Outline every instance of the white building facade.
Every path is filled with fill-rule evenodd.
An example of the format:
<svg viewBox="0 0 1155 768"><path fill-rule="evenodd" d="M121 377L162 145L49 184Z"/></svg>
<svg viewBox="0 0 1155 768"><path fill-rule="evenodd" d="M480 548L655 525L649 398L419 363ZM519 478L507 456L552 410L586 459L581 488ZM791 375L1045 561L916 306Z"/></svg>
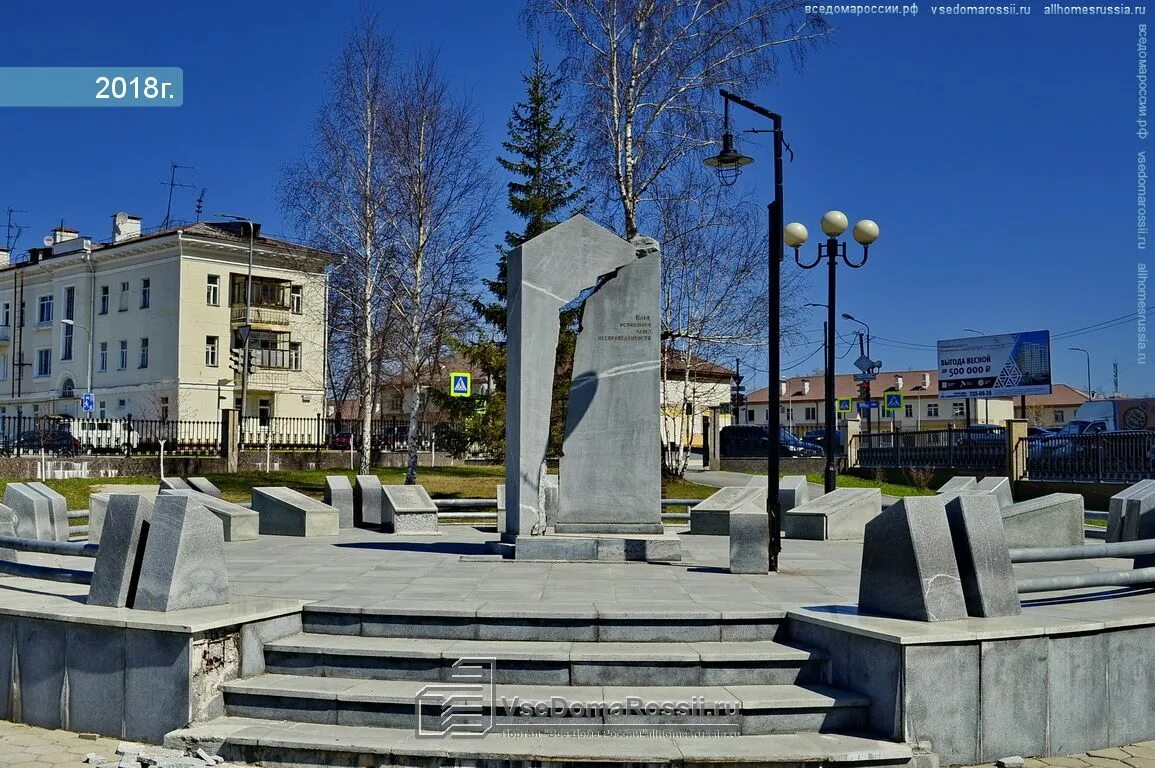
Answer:
<svg viewBox="0 0 1155 768"><path fill-rule="evenodd" d="M30 250L28 259L0 267L0 416L84 416L80 398L85 391L93 393L93 417L104 419L192 420L219 421L222 408L240 408L242 376L232 366L230 352L243 346L249 266L249 232L246 224L204 222L142 235L139 218L118 213L112 242L100 244L64 228L56 230L43 247ZM253 237L250 345L253 368L248 377L248 416L316 417L322 414L326 349L327 255L284 241L260 236L258 224Z"/></svg>

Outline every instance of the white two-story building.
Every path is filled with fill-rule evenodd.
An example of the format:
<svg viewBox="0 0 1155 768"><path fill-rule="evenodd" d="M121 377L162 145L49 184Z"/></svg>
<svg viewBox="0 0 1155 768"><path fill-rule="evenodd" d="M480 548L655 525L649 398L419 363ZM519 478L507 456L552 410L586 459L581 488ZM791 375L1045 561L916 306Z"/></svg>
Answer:
<svg viewBox="0 0 1155 768"><path fill-rule="evenodd" d="M218 421L222 407L240 409L242 377L232 364L231 351L242 348L248 306L252 371L248 376L247 414L251 416L315 417L323 412L327 287L325 268L330 255L282 240L261 236L258 223L253 230L251 298L246 288L250 256L248 223L202 222L146 233L138 217L117 213L112 240L101 244L62 226L20 260L0 250L0 416L88 415L81 411L81 393L92 392L95 417Z"/></svg>

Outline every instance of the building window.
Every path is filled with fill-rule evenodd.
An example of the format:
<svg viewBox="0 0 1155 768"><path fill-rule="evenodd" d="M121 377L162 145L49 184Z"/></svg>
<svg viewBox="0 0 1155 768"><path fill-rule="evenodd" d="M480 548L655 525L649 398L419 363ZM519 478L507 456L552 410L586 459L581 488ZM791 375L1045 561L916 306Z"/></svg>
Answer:
<svg viewBox="0 0 1155 768"><path fill-rule="evenodd" d="M71 324L64 324L63 328L61 352L61 360L71 360L73 355L73 340L74 326Z"/></svg>
<svg viewBox="0 0 1155 768"><path fill-rule="evenodd" d="M45 377L51 375L51 349L37 349L36 377Z"/></svg>
<svg viewBox="0 0 1155 768"><path fill-rule="evenodd" d="M205 365L211 367L218 367L219 363L219 337L215 336L207 336L205 346Z"/></svg>
<svg viewBox="0 0 1155 768"><path fill-rule="evenodd" d="M11 323L11 306L10 302L4 302L0 308L0 326L9 327Z"/></svg>
<svg viewBox="0 0 1155 768"><path fill-rule="evenodd" d="M126 410L126 399L118 399L117 404L117 410Z"/></svg>
<svg viewBox="0 0 1155 768"><path fill-rule="evenodd" d="M748 410L747 415L747 423L751 423L755 421L755 410Z"/></svg>
<svg viewBox="0 0 1155 768"><path fill-rule="evenodd" d="M904 414L905 418L914 418L914 404L905 404L904 410Z"/></svg>
<svg viewBox="0 0 1155 768"><path fill-rule="evenodd" d="M100 297L99 314L104 315L109 313L109 286L105 285L100 287Z"/></svg>
<svg viewBox="0 0 1155 768"><path fill-rule="evenodd" d="M75 287L67 287L65 290L64 313L64 318L70 320L74 320L75 306Z"/></svg>
<svg viewBox="0 0 1155 768"><path fill-rule="evenodd" d="M301 366L302 362L301 357L301 342L290 342L289 347L288 358L289 368L293 370L301 370Z"/></svg>
<svg viewBox="0 0 1155 768"><path fill-rule="evenodd" d="M98 418L103 419L107 418L107 401L101 400L98 404Z"/></svg>
<svg viewBox="0 0 1155 768"><path fill-rule="evenodd" d="M101 372L107 372L108 352L108 342L100 342L99 348L98 369Z"/></svg>
<svg viewBox="0 0 1155 768"><path fill-rule="evenodd" d="M128 344L127 340L121 340L119 343L119 353L118 370L123 370L127 369L128 355Z"/></svg>
<svg viewBox="0 0 1155 768"><path fill-rule="evenodd" d="M169 418L169 397L163 395L160 399L160 417L162 421L167 421Z"/></svg>
<svg viewBox="0 0 1155 768"><path fill-rule="evenodd" d="M38 324L46 324L52 322L53 312L53 303L54 297L50 295L39 297L37 319Z"/></svg>
<svg viewBox="0 0 1155 768"><path fill-rule="evenodd" d="M817 406L805 406L805 412L804 420L809 421L817 421Z"/></svg>
<svg viewBox="0 0 1155 768"><path fill-rule="evenodd" d="M128 310L128 303L130 286L129 282L126 281L121 283L118 311L124 312Z"/></svg>
<svg viewBox="0 0 1155 768"><path fill-rule="evenodd" d="M140 309L150 308L150 301L151 283L150 278L143 278L141 286L140 305Z"/></svg>
<svg viewBox="0 0 1155 768"><path fill-rule="evenodd" d="M219 306L220 292L220 275L210 275L207 277L206 294L206 303L211 306Z"/></svg>
<svg viewBox="0 0 1155 768"><path fill-rule="evenodd" d="M269 424L272 414L271 400L264 398L258 399L258 421L260 426L266 426Z"/></svg>
<svg viewBox="0 0 1155 768"><path fill-rule="evenodd" d="M71 378L67 378L62 382L60 394L61 398L71 398L75 397L75 386L73 381Z"/></svg>
<svg viewBox="0 0 1155 768"><path fill-rule="evenodd" d="M965 402L953 402L952 405L952 417L961 417L965 416L966 404Z"/></svg>
<svg viewBox="0 0 1155 768"><path fill-rule="evenodd" d="M403 408L403 397L399 395L391 396L389 408L390 412L397 413L401 412Z"/></svg>
<svg viewBox="0 0 1155 768"><path fill-rule="evenodd" d="M1065 423L1065 414L1063 410L1054 410L1053 417L1054 423Z"/></svg>
<svg viewBox="0 0 1155 768"><path fill-rule="evenodd" d="M140 351L139 368L143 369L148 368L149 360L149 339L146 337L142 337L140 341Z"/></svg>
<svg viewBox="0 0 1155 768"><path fill-rule="evenodd" d="M290 309L293 314L302 314L303 310L303 286L295 285L290 287Z"/></svg>
<svg viewBox="0 0 1155 768"><path fill-rule="evenodd" d="M4 381L8 379L8 355L0 355L0 381Z"/></svg>
<svg viewBox="0 0 1155 768"><path fill-rule="evenodd" d="M927 403L927 417L939 417L939 403L935 402Z"/></svg>
<svg viewBox="0 0 1155 768"><path fill-rule="evenodd" d="M792 407L790 407L785 409L785 417L787 421L792 422L794 419L794 412Z"/></svg>

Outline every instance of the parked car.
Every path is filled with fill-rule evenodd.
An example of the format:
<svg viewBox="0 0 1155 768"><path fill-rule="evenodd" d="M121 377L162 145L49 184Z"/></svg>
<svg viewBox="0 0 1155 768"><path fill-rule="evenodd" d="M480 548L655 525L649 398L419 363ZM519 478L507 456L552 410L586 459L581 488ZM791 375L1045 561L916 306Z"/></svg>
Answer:
<svg viewBox="0 0 1155 768"><path fill-rule="evenodd" d="M360 435L348 431L344 431L331 436L328 441L327 446L330 450L334 450L349 451L351 446L356 450L360 450L361 442ZM385 440L382 435L377 434L371 436L371 446L373 450L382 450L385 445Z"/></svg>
<svg viewBox="0 0 1155 768"><path fill-rule="evenodd" d="M767 456L770 448L769 430L765 427L755 425L725 426L720 432L720 453L723 458L738 458L742 457L759 458ZM785 457L804 458L819 457L823 455L822 447L799 439L783 428L779 435L779 455Z"/></svg>
<svg viewBox="0 0 1155 768"><path fill-rule="evenodd" d="M1005 428L997 425L979 424L955 431L956 445L964 445L968 443L975 446L988 447L1005 442Z"/></svg>
<svg viewBox="0 0 1155 768"><path fill-rule="evenodd" d="M1027 433L1028 437L1044 437L1053 435L1055 432L1051 429L1039 427L1028 427Z"/></svg>
<svg viewBox="0 0 1155 768"><path fill-rule="evenodd" d="M802 441L814 444L825 452L826 430L824 428L808 431L801 437ZM843 439L841 430L835 430L835 453L841 455L844 451Z"/></svg>
<svg viewBox="0 0 1155 768"><path fill-rule="evenodd" d="M81 444L66 427L57 428L38 430L28 430L19 434L14 443L13 447L25 452L37 452L42 450L47 453L63 456L73 456L79 454L81 450Z"/></svg>

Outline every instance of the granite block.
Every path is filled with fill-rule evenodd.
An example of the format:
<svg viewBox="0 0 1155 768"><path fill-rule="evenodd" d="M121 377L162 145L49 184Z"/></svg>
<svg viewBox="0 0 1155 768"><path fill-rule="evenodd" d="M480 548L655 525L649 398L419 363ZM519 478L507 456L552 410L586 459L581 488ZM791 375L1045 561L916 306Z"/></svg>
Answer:
<svg viewBox="0 0 1155 768"><path fill-rule="evenodd" d="M979 746L980 679L980 646L974 645L918 645L904 647L903 695L905 716L903 739L911 743L925 739L932 742L935 753L948 765L969 765L978 762Z"/></svg>
<svg viewBox="0 0 1155 768"><path fill-rule="evenodd" d="M1013 504L1012 487L1009 478L1005 477L985 477L975 485L974 490L990 493L994 495L998 503L1000 508L1007 507Z"/></svg>
<svg viewBox="0 0 1155 768"><path fill-rule="evenodd" d="M768 572L769 560L769 519L764 509L759 509L756 503L740 508L730 513L729 528L729 548L730 552L729 563L730 572L738 574L763 574Z"/></svg>
<svg viewBox="0 0 1155 768"><path fill-rule="evenodd" d="M949 621L967 618L967 610L944 503L940 497L907 497L900 500L865 525L858 605L861 611L918 621Z"/></svg>
<svg viewBox="0 0 1155 768"><path fill-rule="evenodd" d="M396 533L423 534L438 534L437 519L437 507L421 485L383 485L384 519L389 522L383 527Z"/></svg>
<svg viewBox="0 0 1155 768"><path fill-rule="evenodd" d="M765 506L766 487L753 486L735 486L723 487L690 509L690 533L697 535L730 535L729 516L732 511L749 502L760 499Z"/></svg>
<svg viewBox="0 0 1155 768"><path fill-rule="evenodd" d="M144 550L147 544L154 505L145 497L132 494L110 494L103 526L102 541L96 557L87 604L114 607L134 607L134 597L143 561Z"/></svg>
<svg viewBox="0 0 1155 768"><path fill-rule="evenodd" d="M89 513L88 522L89 528L88 539L89 543L100 543L107 507L112 494L106 493L92 493L89 497Z"/></svg>
<svg viewBox="0 0 1155 768"><path fill-rule="evenodd" d="M1047 657L1048 700L1048 746L1046 754L1063 755L1110 747L1108 739L1107 657L1107 633L1087 635L1064 635L1051 638Z"/></svg>
<svg viewBox="0 0 1155 768"><path fill-rule="evenodd" d="M17 518L15 514L11 509L0 503L0 536L16 537L16 532ZM20 554L15 549L7 548L0 548L0 559L9 562L19 562Z"/></svg>
<svg viewBox="0 0 1155 768"><path fill-rule="evenodd" d="M21 722L41 728L56 729L64 727L62 713L67 710L61 705L63 701L67 623L24 618L15 623L15 638L18 678L18 694L22 718Z"/></svg>
<svg viewBox="0 0 1155 768"><path fill-rule="evenodd" d="M65 497L41 482L27 482L27 487L40 494L49 501L52 530L54 540L67 542L70 534L69 527L67 501Z"/></svg>
<svg viewBox="0 0 1155 768"><path fill-rule="evenodd" d="M1084 543L1084 501L1082 495L1066 493L1055 493L1014 504L1001 510L1008 546L1012 548L1074 546Z"/></svg>
<svg viewBox="0 0 1155 768"><path fill-rule="evenodd" d="M993 495L977 496L964 494L947 502L946 511L968 614L977 617L1015 616L1021 614L1021 606L998 502Z"/></svg>
<svg viewBox="0 0 1155 768"><path fill-rule="evenodd" d="M16 532L18 537L43 540L54 540L51 505L48 499L23 483L7 483L4 491L3 504L11 509L16 515Z"/></svg>
<svg viewBox="0 0 1155 768"><path fill-rule="evenodd" d="M333 536L339 533L339 511L322 502L290 489L282 487L258 487L252 489L252 507L259 515L259 531L261 535L318 536Z"/></svg>
<svg viewBox="0 0 1155 768"><path fill-rule="evenodd" d="M188 724L191 719L191 638L184 634L129 629L125 631L125 679L124 690L125 712L125 739L158 744L163 742L165 734Z"/></svg>
<svg viewBox="0 0 1155 768"><path fill-rule="evenodd" d="M863 537L866 524L881 512L881 491L876 488L842 488L805 503L783 515L783 532L789 538L819 540L838 540L859 539Z"/></svg>
<svg viewBox="0 0 1155 768"><path fill-rule="evenodd" d="M1153 535L1139 536L1139 517L1155 508L1155 479L1143 479L1110 498L1106 539L1109 543L1135 540L1139 538L1152 538ZM1155 534L1155 526L1152 526L1151 534Z"/></svg>
<svg viewBox="0 0 1155 768"><path fill-rule="evenodd" d="M167 478L162 478L159 482L159 490L195 490L191 485L182 478L178 477L171 477Z"/></svg>
<svg viewBox="0 0 1155 768"><path fill-rule="evenodd" d="M161 495L171 495L187 497L200 504L216 516L222 524L225 542L256 540L259 536L259 513L253 510L197 491L173 490L161 491Z"/></svg>
<svg viewBox="0 0 1155 768"><path fill-rule="evenodd" d="M956 494L966 490L973 489L977 484L977 479L972 476L954 476L937 490L937 493L945 493Z"/></svg>
<svg viewBox="0 0 1155 768"><path fill-rule="evenodd" d="M375 475L357 475L353 484L354 504L354 524L358 526L381 527L385 521L383 515L384 500L382 486L379 478Z"/></svg>
<svg viewBox="0 0 1155 768"><path fill-rule="evenodd" d="M227 571L225 567L223 525L217 517L192 499L183 496L163 495L156 498L148 529L137 587L132 607L141 610L166 611L227 604L229 599Z"/></svg>
<svg viewBox="0 0 1155 768"><path fill-rule="evenodd" d="M69 693L67 704L68 720L67 728L72 731L96 733L118 739L122 735L125 707L124 691L125 671L125 635L123 629L102 627L84 624L68 624L65 631Z"/></svg>
<svg viewBox="0 0 1155 768"><path fill-rule="evenodd" d="M506 489L504 485L496 485L496 524L498 534L506 532L506 506L505 502L506 498Z"/></svg>
<svg viewBox="0 0 1155 768"><path fill-rule="evenodd" d="M217 486L205 477L189 477L186 482L193 490L215 498L221 498L221 491Z"/></svg>
<svg viewBox="0 0 1155 768"><path fill-rule="evenodd" d="M1108 729L1107 743L1114 745L1131 744L1148 739L1152 732L1153 715L1151 702L1155 701L1155 628L1149 626L1110 632L1106 634L1107 692L1107 706L1104 711Z"/></svg>
<svg viewBox="0 0 1155 768"><path fill-rule="evenodd" d="M341 475L331 475L326 477L325 482L323 501L339 511L339 527L343 529L354 527L355 511L354 491L348 477Z"/></svg>
<svg viewBox="0 0 1155 768"><path fill-rule="evenodd" d="M1047 664L1048 640L1044 637L1025 638L983 642L980 648L980 734L981 748L980 761L993 761L1008 755L1046 755L1046 735L1047 713L1043 704L1047 699Z"/></svg>

